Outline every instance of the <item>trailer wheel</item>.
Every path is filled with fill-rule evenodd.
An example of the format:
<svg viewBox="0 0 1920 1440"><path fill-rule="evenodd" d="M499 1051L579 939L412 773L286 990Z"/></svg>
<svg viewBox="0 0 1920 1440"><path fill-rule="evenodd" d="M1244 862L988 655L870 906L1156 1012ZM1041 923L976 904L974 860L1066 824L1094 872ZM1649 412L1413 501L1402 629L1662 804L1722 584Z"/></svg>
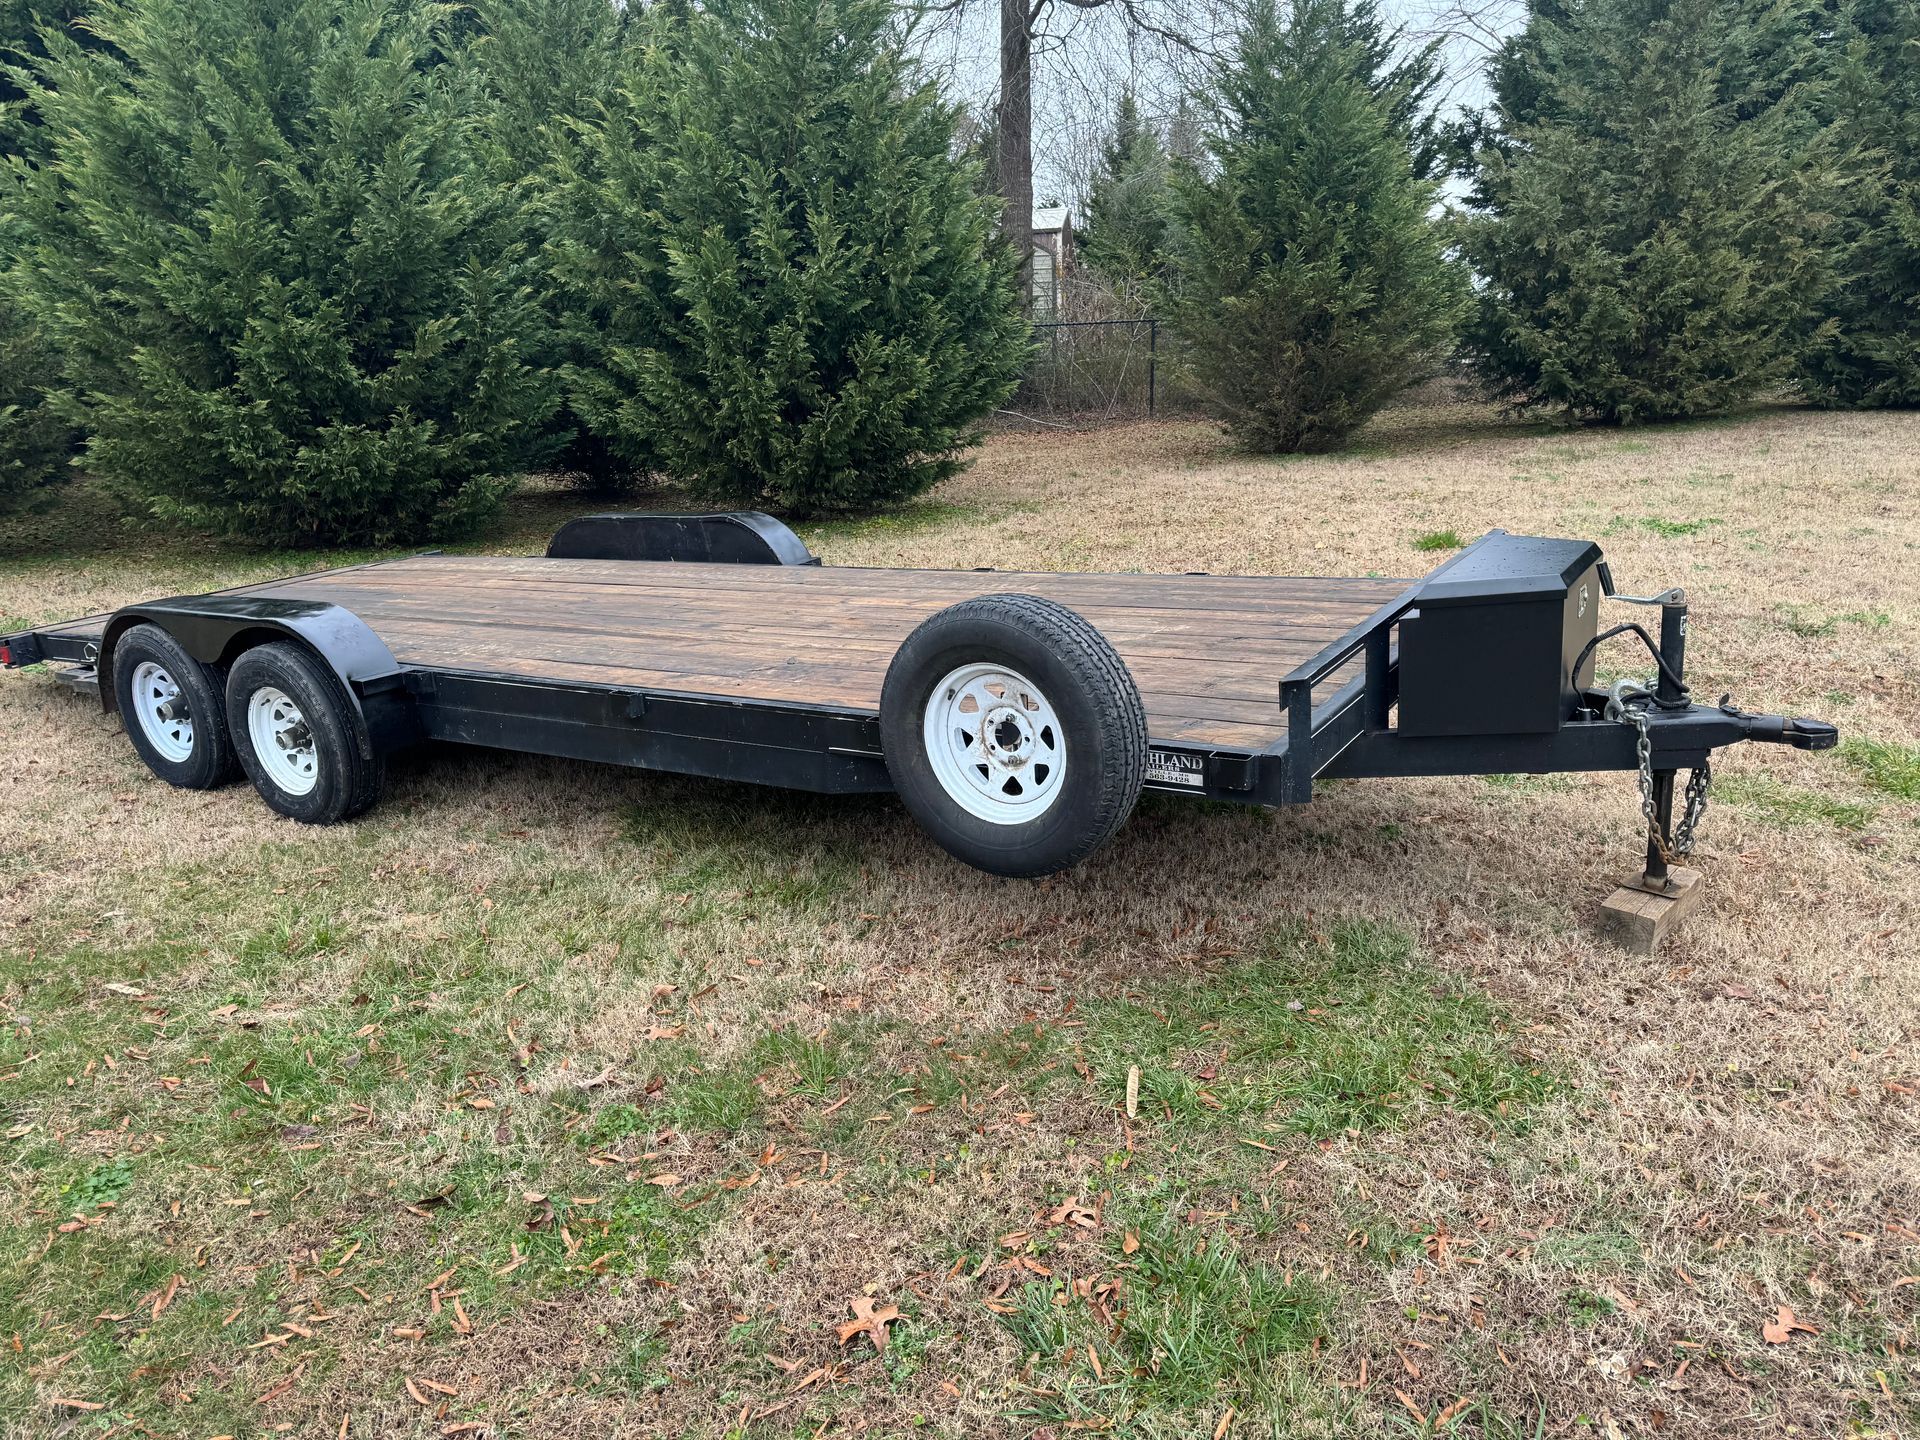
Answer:
<svg viewBox="0 0 1920 1440"><path fill-rule="evenodd" d="M327 824L350 818L369 808L377 799L384 775L379 757L363 755L359 718L336 676L304 649L276 641L247 650L232 664L227 685L226 714L243 770L271 809L304 823Z"/></svg>
<svg viewBox="0 0 1920 1440"><path fill-rule="evenodd" d="M213 789L231 779L236 765L217 675L192 657L172 636L156 625L142 623L122 634L112 652L112 675L118 709L136 752L155 775L177 788Z"/></svg>
<svg viewBox="0 0 1920 1440"><path fill-rule="evenodd" d="M1140 695L1124 663L1100 633L1072 610L1040 597L1005 593L968 600L944 609L915 628L890 664L881 695L881 727L886 764L896 789L920 825L949 853L977 868L1006 877L1036 877L1071 867L1105 842L1128 817L1143 785L1148 731Z"/></svg>

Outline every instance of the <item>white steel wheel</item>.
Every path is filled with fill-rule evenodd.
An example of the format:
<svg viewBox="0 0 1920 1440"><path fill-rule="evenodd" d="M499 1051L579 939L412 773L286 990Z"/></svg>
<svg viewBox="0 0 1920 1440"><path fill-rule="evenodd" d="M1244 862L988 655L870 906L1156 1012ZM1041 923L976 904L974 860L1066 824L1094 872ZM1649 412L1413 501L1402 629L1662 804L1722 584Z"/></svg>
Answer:
<svg viewBox="0 0 1920 1440"><path fill-rule="evenodd" d="M134 670L131 689L135 718L145 738L165 760L178 764L191 758L194 747L194 720L180 685L166 667L153 661L142 661Z"/></svg>
<svg viewBox="0 0 1920 1440"><path fill-rule="evenodd" d="M1068 761L1063 727L1046 695L1027 677L1005 666L977 662L955 669L934 687L926 702L922 728L926 754L935 778L950 799L972 816L999 825L1022 825L1045 813L1061 795Z"/></svg>
<svg viewBox="0 0 1920 1440"><path fill-rule="evenodd" d="M294 700L279 688L264 686L254 691L247 704L247 726L254 756L271 782L290 795L306 795L314 789L318 776L318 757L314 734L304 714Z"/></svg>

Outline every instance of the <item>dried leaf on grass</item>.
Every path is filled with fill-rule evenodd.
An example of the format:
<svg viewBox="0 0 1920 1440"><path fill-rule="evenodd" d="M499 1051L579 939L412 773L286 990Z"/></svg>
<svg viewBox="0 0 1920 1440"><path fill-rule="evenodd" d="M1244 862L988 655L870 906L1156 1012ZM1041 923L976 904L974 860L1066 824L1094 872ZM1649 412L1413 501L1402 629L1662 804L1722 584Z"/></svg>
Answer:
<svg viewBox="0 0 1920 1440"><path fill-rule="evenodd" d="M1078 1197L1072 1197L1045 1213L1045 1220L1049 1225L1085 1229L1097 1229L1100 1222L1095 1210L1081 1202Z"/></svg>
<svg viewBox="0 0 1920 1440"><path fill-rule="evenodd" d="M858 1296L849 1300L848 1305L854 1319L837 1324L835 1328L839 1343L844 1346L862 1332L869 1336L877 1352L884 1352L888 1341L888 1325L901 1319L901 1312L894 1305L878 1306L870 1297Z"/></svg>
<svg viewBox="0 0 1920 1440"><path fill-rule="evenodd" d="M1785 1344L1796 1331L1817 1336L1820 1332L1818 1328L1799 1319L1788 1306L1781 1304L1774 1319L1762 1324L1762 1337L1768 1344Z"/></svg>

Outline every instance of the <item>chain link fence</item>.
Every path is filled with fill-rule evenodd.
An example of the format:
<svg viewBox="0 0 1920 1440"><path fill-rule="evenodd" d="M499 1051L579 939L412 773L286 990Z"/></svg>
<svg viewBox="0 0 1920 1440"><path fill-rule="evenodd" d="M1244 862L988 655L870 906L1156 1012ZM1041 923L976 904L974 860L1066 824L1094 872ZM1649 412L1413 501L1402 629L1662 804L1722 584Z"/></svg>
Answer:
<svg viewBox="0 0 1920 1440"><path fill-rule="evenodd" d="M1159 413L1162 399L1160 329L1157 319L1147 317L1135 319L1037 322L1033 327L1035 351L1009 409L1020 414L1051 420L1087 423L1152 417Z"/></svg>
<svg viewBox="0 0 1920 1440"><path fill-rule="evenodd" d="M1143 296L1126 286L1117 290L1100 281L1077 276L1058 285L1044 314L1033 322L1034 351L1019 386L1002 418L1058 424L1098 424L1190 413L1196 409L1168 333L1157 317L1144 313Z"/></svg>

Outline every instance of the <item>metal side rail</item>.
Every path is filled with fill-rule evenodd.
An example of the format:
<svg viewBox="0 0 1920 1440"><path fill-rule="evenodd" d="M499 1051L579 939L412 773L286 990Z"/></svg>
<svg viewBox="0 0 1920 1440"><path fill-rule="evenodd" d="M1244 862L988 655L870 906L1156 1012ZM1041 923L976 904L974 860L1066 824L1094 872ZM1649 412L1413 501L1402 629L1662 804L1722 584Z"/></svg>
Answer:
<svg viewBox="0 0 1920 1440"><path fill-rule="evenodd" d="M1279 681L1279 703L1288 723L1285 740L1267 753L1281 762L1279 803L1306 803L1311 800L1313 781L1364 735L1386 732L1398 689L1397 656L1393 642L1393 626L1418 604L1423 590L1433 580L1505 534L1496 529L1444 564ZM1364 673L1316 707L1312 692L1359 654L1364 654Z"/></svg>
<svg viewBox="0 0 1920 1440"><path fill-rule="evenodd" d="M1555 732L1542 734L1424 737L1405 737L1390 729L1365 729L1330 757L1318 773L1327 778L1382 778L1485 774L1535 774L1639 769L1637 729L1599 716L1606 692L1591 692L1595 718L1571 720ZM1729 708L1690 703L1681 709L1656 709L1646 715L1652 767L1656 770L1693 769L1706 762L1713 751L1745 741L1787 744L1802 750L1825 750L1837 744L1837 728L1826 722L1805 718L1750 714Z"/></svg>
<svg viewBox="0 0 1920 1440"><path fill-rule="evenodd" d="M1692 704L1682 681L1686 627L1685 593L1675 589L1645 602L1617 594L1599 551L1493 531L1280 680L1279 701L1286 718L1286 738L1263 755L1281 767L1271 804L1310 801L1314 779L1640 770L1661 778L1660 829L1666 830L1673 772L1706 767L1713 751L1748 740L1820 751L1838 744L1837 728L1823 720L1747 713L1733 706ZM1596 583L1607 598L1662 608L1660 641L1641 633L1663 673L1638 693L1643 699L1630 716L1618 714L1619 695L1591 685L1591 656L1598 642L1635 627L1624 625L1594 637L1556 678L1531 660L1505 676L1499 649L1523 633L1519 619L1486 620L1471 654L1490 657L1478 682L1463 674L1444 699L1444 709L1467 716L1448 733L1434 733L1433 662L1426 658L1421 726L1408 726L1401 651L1410 644L1432 644L1433 617L1420 613L1466 593L1495 605L1489 615L1518 616L1522 606L1502 603L1564 594L1570 616L1593 634L1598 597L1589 592ZM1364 672L1316 704L1314 694L1357 656L1364 656ZM1508 681L1529 709L1501 713ZM1539 573L1543 552L1567 567L1560 575ZM1550 645L1562 642L1551 625L1543 638ZM1443 673L1453 676L1451 651Z"/></svg>

